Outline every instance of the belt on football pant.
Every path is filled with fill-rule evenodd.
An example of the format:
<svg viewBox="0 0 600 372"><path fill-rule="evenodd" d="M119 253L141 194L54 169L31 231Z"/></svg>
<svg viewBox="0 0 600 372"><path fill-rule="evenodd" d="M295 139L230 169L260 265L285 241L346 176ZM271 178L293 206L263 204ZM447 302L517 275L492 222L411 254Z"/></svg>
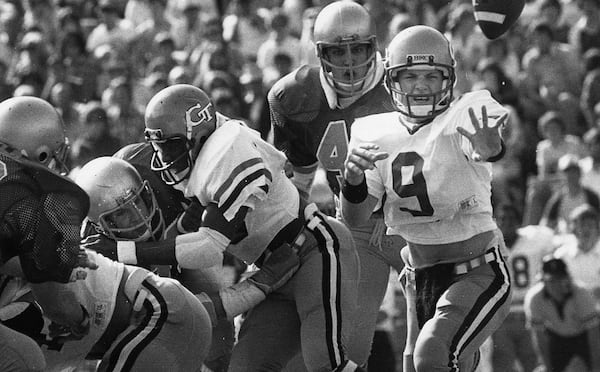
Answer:
<svg viewBox="0 0 600 372"><path fill-rule="evenodd" d="M454 265L454 273L457 275L461 275L465 274L474 269L480 266L484 265L497 259L496 255L496 251L498 247L492 247L484 254L470 260L461 262Z"/></svg>

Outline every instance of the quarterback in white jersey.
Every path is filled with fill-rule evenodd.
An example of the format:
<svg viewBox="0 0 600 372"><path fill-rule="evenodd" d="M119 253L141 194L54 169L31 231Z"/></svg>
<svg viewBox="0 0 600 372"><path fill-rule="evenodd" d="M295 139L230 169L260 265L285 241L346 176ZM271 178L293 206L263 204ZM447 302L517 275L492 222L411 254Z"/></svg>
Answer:
<svg viewBox="0 0 600 372"><path fill-rule="evenodd" d="M491 194L491 162L503 157L504 148L499 130L509 116L506 110L486 91L470 92L455 101L452 95L455 63L448 40L438 31L428 26L413 26L402 31L394 37L387 49L385 83L397 112L379 114L358 119L353 126L342 191L342 215L351 226L364 222L376 205L382 205L388 233L401 235L408 243L402 253L406 266L407 289L417 288L412 297L407 291L408 321L409 328L417 323L418 329L410 330L405 351L405 367L419 371L448 370L471 370L478 360L478 347L502 322L508 312L510 303L510 280L504 257L504 241L492 217Z"/></svg>

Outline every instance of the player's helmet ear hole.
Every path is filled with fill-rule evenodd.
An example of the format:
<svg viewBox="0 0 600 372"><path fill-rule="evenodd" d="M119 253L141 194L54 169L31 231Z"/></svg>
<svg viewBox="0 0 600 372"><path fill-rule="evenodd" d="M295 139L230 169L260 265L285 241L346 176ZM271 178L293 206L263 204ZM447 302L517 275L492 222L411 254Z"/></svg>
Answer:
<svg viewBox="0 0 600 372"><path fill-rule="evenodd" d="M39 153L38 157L38 161L42 163L45 163L48 158L49 158L48 153L49 152L43 151Z"/></svg>

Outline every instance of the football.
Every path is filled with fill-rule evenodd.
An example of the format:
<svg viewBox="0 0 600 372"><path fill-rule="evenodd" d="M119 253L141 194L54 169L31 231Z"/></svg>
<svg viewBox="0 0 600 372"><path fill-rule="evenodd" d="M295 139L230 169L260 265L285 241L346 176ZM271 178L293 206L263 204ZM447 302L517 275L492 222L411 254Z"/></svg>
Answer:
<svg viewBox="0 0 600 372"><path fill-rule="evenodd" d="M496 39L505 33L518 19L524 7L525 0L472 0L475 19L483 33L488 39Z"/></svg>

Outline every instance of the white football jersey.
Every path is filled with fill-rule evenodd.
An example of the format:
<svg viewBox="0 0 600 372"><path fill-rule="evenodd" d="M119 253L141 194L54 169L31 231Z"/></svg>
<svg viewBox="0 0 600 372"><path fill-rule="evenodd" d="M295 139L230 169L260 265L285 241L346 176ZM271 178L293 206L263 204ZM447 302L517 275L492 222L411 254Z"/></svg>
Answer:
<svg viewBox="0 0 600 372"><path fill-rule="evenodd" d="M211 134L199 153L185 190L185 195L189 197L194 196L205 206L211 203L216 203L227 220L232 220L242 206L250 209L245 220L248 236L227 248L232 254L248 263L253 263L262 253L280 230L299 216L299 194L290 179L285 175L284 168L286 160L285 155L274 147L260 138L259 133L231 119Z"/></svg>
<svg viewBox="0 0 600 372"><path fill-rule="evenodd" d="M518 237L513 246L508 249L509 254L507 261L511 276L512 282L512 302L511 311L523 311L523 302L526 293L537 281L538 276L541 272L542 260L544 256L553 252L555 247L554 232L548 227L536 225L531 225L518 229Z"/></svg>
<svg viewBox="0 0 600 372"><path fill-rule="evenodd" d="M373 143L379 145L379 151L388 152L389 158L376 162L376 169L365 171L370 194L381 200L385 197L384 210L388 233L401 235L409 242L424 244L441 244L462 241L482 232L493 230L496 226L492 217L491 194L491 164L487 162L476 162L471 159L472 151L470 142L456 130L460 126L473 134L474 130L468 111L470 106L481 120L481 106L486 106L490 125L508 111L490 96L488 91L483 90L465 94L459 99L452 103L451 107L428 124L423 126L413 134L409 133L398 112L378 114L357 119L351 129L350 149L362 143Z"/></svg>
<svg viewBox="0 0 600 372"><path fill-rule="evenodd" d="M43 349L50 370L56 369L60 366L69 366L81 362L104 333L113 314L118 290L123 272L124 264L109 259L94 251L88 250L88 254L92 260L98 264L98 270L87 270L86 280L80 280L66 284L76 295L77 300L86 308L90 317L90 331L85 337L78 341L66 342L60 351Z"/></svg>

